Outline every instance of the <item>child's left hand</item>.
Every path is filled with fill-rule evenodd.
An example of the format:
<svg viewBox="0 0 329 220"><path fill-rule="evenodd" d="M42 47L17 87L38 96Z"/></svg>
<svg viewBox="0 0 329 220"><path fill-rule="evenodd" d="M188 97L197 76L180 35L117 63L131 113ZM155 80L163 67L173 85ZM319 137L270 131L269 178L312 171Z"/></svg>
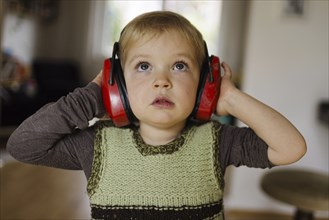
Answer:
<svg viewBox="0 0 329 220"><path fill-rule="evenodd" d="M268 146L268 157L271 162L276 165L289 164L299 160L306 152L306 143L303 137L290 121L278 112L272 108L236 88L231 79L232 77L232 73L230 68L226 63L222 63L222 67L224 68L224 77L223 75L220 91L220 96L218 100L216 111L217 114L222 115L229 114L241 121L253 130L261 139L265 141Z"/></svg>
<svg viewBox="0 0 329 220"><path fill-rule="evenodd" d="M221 66L223 67L224 71L224 75L223 75L221 80L220 95L217 103L216 112L217 115L227 115L230 113L226 107L225 107L227 102L225 101L228 97L231 91L236 90L238 90L232 81L232 72L229 65L227 63L223 62L222 62Z"/></svg>

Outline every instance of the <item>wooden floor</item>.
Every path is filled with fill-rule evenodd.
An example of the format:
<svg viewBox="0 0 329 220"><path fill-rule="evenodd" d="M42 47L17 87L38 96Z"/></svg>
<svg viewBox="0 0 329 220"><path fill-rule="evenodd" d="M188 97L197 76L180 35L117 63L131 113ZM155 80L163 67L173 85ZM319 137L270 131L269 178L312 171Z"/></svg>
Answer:
<svg viewBox="0 0 329 220"><path fill-rule="evenodd" d="M69 171L44 167L28 165L17 162L5 162L0 169L0 193L1 197L0 204L0 220L47 220L51 219L56 220L90 219L89 201L86 192L86 180L84 174L80 171ZM286 216L274 213L259 213L244 211L226 211L226 220L292 220L292 216Z"/></svg>
<svg viewBox="0 0 329 220"><path fill-rule="evenodd" d="M54 219L58 220L63 219L90 219L90 211L88 198L86 192L86 180L84 174L80 171L70 171L44 167L28 165L17 162L11 162L0 168L0 193L1 197L0 202L0 220L43 220Z"/></svg>

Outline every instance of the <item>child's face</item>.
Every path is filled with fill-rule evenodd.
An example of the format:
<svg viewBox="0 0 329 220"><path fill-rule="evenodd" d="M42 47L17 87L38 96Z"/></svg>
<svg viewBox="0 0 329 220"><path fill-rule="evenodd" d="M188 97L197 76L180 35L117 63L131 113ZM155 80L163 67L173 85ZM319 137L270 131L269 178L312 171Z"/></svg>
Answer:
<svg viewBox="0 0 329 220"><path fill-rule="evenodd" d="M127 54L126 61L123 65L124 75L127 89L128 97L132 111L139 120L140 126L144 124L159 128L170 128L174 126L184 126L187 118L191 113L195 105L196 95L199 79L200 71L191 47L177 32L171 31L162 34L149 40L141 40L132 45L129 49Z"/></svg>

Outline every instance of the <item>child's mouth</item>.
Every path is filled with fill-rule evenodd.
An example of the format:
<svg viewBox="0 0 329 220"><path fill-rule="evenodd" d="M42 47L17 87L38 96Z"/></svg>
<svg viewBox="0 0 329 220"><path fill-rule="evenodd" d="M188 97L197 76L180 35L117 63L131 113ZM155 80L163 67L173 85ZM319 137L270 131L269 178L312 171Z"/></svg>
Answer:
<svg viewBox="0 0 329 220"><path fill-rule="evenodd" d="M161 108L170 108L174 106L174 103L172 102L168 99L164 97L159 97L155 99L152 103L153 106Z"/></svg>

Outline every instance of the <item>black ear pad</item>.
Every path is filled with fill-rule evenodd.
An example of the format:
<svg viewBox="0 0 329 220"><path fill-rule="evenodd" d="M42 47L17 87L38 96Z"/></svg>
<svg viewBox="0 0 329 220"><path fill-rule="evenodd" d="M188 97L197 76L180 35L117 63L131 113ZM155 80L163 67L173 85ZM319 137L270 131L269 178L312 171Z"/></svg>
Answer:
<svg viewBox="0 0 329 220"><path fill-rule="evenodd" d="M107 112L109 116L112 120L116 126L120 127L128 125L137 120L133 113L130 107L129 101L127 95L126 86L121 65L120 60L117 56L118 50L120 45L116 42L113 48L112 58L104 61L102 88L103 102Z"/></svg>
<svg viewBox="0 0 329 220"><path fill-rule="evenodd" d="M209 57L207 47L205 42L206 56L201 69L199 84L197 92L197 96L195 105L194 109L192 113L192 118L199 121L206 121L210 120L211 116L215 112L219 96L221 79L220 66L220 61L218 57L214 56Z"/></svg>

